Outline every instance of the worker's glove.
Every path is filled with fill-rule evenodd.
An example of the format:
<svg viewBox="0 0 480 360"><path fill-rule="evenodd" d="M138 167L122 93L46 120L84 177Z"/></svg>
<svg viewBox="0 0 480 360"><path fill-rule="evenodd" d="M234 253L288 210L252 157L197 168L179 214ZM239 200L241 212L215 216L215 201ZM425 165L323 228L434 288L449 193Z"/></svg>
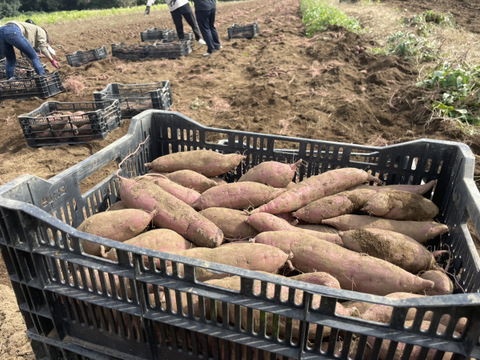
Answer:
<svg viewBox="0 0 480 360"><path fill-rule="evenodd" d="M51 60L52 65L56 68L59 68L59 64L58 61L57 61L54 59Z"/></svg>

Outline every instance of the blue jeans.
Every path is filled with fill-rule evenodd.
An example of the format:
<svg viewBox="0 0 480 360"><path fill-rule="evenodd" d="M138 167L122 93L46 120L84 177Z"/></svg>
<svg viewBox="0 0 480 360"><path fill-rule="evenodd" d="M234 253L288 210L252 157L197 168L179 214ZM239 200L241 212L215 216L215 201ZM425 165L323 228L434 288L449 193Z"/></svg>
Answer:
<svg viewBox="0 0 480 360"><path fill-rule="evenodd" d="M9 24L0 27L0 52L3 53L6 58L6 76L7 80L14 76L14 72L16 63L16 56L14 48L16 48L23 53L30 59L35 70L38 75L45 75L45 70L36 52L33 47L24 36L23 36L19 27L13 24Z"/></svg>
<svg viewBox="0 0 480 360"><path fill-rule="evenodd" d="M196 11L195 14L197 21L199 27L203 38L207 44L208 49L206 50L210 53L215 52L221 45L217 31L215 27L215 22L216 8L211 10L201 11Z"/></svg>

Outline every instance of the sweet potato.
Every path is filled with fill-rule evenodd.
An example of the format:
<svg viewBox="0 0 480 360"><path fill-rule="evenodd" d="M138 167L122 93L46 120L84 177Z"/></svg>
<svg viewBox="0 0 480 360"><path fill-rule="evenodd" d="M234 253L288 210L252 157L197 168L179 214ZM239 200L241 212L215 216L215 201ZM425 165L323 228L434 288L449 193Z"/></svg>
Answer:
<svg viewBox="0 0 480 360"><path fill-rule="evenodd" d="M223 154L209 150L193 150L189 151L172 153L161 156L150 162L145 164L145 166L158 172L172 172L185 169L196 171L208 177L212 177L224 174L236 168L246 157L245 155L237 154Z"/></svg>
<svg viewBox="0 0 480 360"><path fill-rule="evenodd" d="M169 229L152 229L123 242L126 244L163 252L173 252L185 250L193 248L194 244L190 242L174 231ZM115 249L111 249L108 251L103 251L102 256L111 260L117 261L117 254ZM147 267L149 266L147 257L144 262Z"/></svg>
<svg viewBox="0 0 480 360"><path fill-rule="evenodd" d="M199 211L210 207L222 207L234 209L246 209L253 208L266 203L277 196L280 193L284 192L286 189L280 189L259 183L246 181L244 182L237 182L220 185L211 188L202 193L197 201L194 202L192 206Z"/></svg>
<svg viewBox="0 0 480 360"><path fill-rule="evenodd" d="M328 225L316 224L308 224L300 223L295 225L295 227L307 230L315 231L325 233L338 234L340 230L339 230L334 227Z"/></svg>
<svg viewBox="0 0 480 360"><path fill-rule="evenodd" d="M149 180L160 187L164 190L178 198L190 206L197 201L201 194L195 190L186 187L175 182L171 180L165 176L160 174L147 174L143 176L146 180Z"/></svg>
<svg viewBox="0 0 480 360"><path fill-rule="evenodd" d="M454 286L452 281L445 271L441 270L431 269L433 270L428 270L419 274L420 277L429 280L433 281L435 285L432 289L427 289L423 292L427 295L433 296L434 295L444 295L453 294Z"/></svg>
<svg viewBox="0 0 480 360"><path fill-rule="evenodd" d="M430 200L420 195L406 191L394 190L379 192L371 196L363 206L361 210L370 215L382 217L397 220L401 220L424 221L431 220L438 214L439 210L437 206Z"/></svg>
<svg viewBox="0 0 480 360"><path fill-rule="evenodd" d="M262 244L248 243L232 243L226 246L222 246L212 249L199 247L188 250L180 251L175 252L176 254L203 260L237 267L245 269L263 271L271 273L275 273L285 264L288 259L288 255L276 247ZM221 278L230 275L210 271L206 269L196 268L196 276L198 281L204 281L215 278Z"/></svg>
<svg viewBox="0 0 480 360"><path fill-rule="evenodd" d="M201 193L210 188L219 184L214 180L203 175L198 172L187 169L183 170L178 170L171 173L166 173L165 176L171 180L185 187L190 188L197 191Z"/></svg>
<svg viewBox="0 0 480 360"><path fill-rule="evenodd" d="M283 251L288 254L291 253L291 247L295 244L303 242L306 237L310 239L315 239L321 243L329 241L317 236L312 236L303 232L299 231L285 230L276 230L272 231L265 231L260 233L253 238L254 243L263 244L274 246L277 247ZM306 272L313 272L317 270L311 271L303 271Z"/></svg>
<svg viewBox="0 0 480 360"><path fill-rule="evenodd" d="M376 194L375 190L367 189L354 189L356 190L345 191L318 199L304 206L293 213L294 217L307 223L318 224L324 219L330 218L342 215L356 212L362 208L369 198Z"/></svg>
<svg viewBox="0 0 480 360"><path fill-rule="evenodd" d="M139 209L122 209L114 211L101 212L93 215L84 220L76 229L91 234L110 239L122 242L128 240L144 231L150 223L155 213L151 211L149 212ZM81 240L83 250L88 254L100 256L101 245L90 241Z"/></svg>
<svg viewBox="0 0 480 360"><path fill-rule="evenodd" d="M200 214L210 220L220 228L224 234L224 238L230 240L237 239L248 239L255 236L258 232L256 229L247 223L248 215L247 213L241 210L218 207L211 207L200 211Z"/></svg>
<svg viewBox="0 0 480 360"><path fill-rule="evenodd" d="M347 214L333 218L322 220L322 224L332 226L343 231L355 229L362 227L371 227L394 231L407 235L419 242L423 243L440 235L448 232L448 226L434 221L406 221L386 219L379 217L365 215Z"/></svg>
<svg viewBox="0 0 480 360"><path fill-rule="evenodd" d="M378 180L365 171L360 169L352 168L342 168L325 172L318 175L311 176L298 183L266 204L252 211L252 213L259 212L266 212L276 214L285 212L294 211L306 205L311 202L326 196L334 194L365 182Z"/></svg>
<svg viewBox="0 0 480 360"><path fill-rule="evenodd" d="M359 253L364 253L390 262L412 273L417 274L422 271L430 270L436 267L436 261L433 255L429 250L409 236L393 231L374 228L359 228L361 229L350 230L339 233L344 247Z"/></svg>
<svg viewBox="0 0 480 360"><path fill-rule="evenodd" d="M290 224L285 220L275 215L268 213L256 213L249 215L246 221L249 224L259 232L265 232L283 230L293 231L308 234L339 245L343 245L340 237L338 234L314 231L313 230L303 229Z"/></svg>
<svg viewBox="0 0 480 360"><path fill-rule="evenodd" d="M289 277L290 279L309 283L338 289L342 289L341 288L340 284L336 278L329 274L325 272L312 272L308 273L304 273L297 275Z"/></svg>
<svg viewBox="0 0 480 360"><path fill-rule="evenodd" d="M260 163L247 171L247 172L240 177L239 182L246 181L257 182L279 188L283 188L292 183L297 167L302 161L302 159L292 164L287 164L276 161L267 161Z"/></svg>
<svg viewBox="0 0 480 360"><path fill-rule="evenodd" d="M158 228L168 228L175 231L198 246L215 247L220 245L223 240L223 233L218 227L187 204L154 184L141 178L137 179L132 179L124 178L119 176L120 182L119 192L122 201L127 207L141 209L148 211L156 211L152 221Z"/></svg>
<svg viewBox="0 0 480 360"><path fill-rule="evenodd" d="M373 190L377 192L383 191L396 190L406 191L422 195L426 194L428 191L432 190L436 183L436 180L432 180L426 183L417 185L401 184L394 184L379 186L381 185L374 185L362 184L355 187L355 189L369 189Z"/></svg>
<svg viewBox="0 0 480 360"><path fill-rule="evenodd" d="M434 286L433 282L419 277L406 271L399 267L381 259L366 255L360 254L337 245L305 235L303 241L291 244L290 249L292 256L291 261L294 267L303 272L309 272L320 271L330 273L339 281L342 288L361 292L379 295L385 295L389 293L401 291L406 292L419 292Z"/></svg>
<svg viewBox="0 0 480 360"><path fill-rule="evenodd" d="M110 206L107 210L108 211L113 211L122 209L126 209L125 205L123 204L121 200L119 200Z"/></svg>

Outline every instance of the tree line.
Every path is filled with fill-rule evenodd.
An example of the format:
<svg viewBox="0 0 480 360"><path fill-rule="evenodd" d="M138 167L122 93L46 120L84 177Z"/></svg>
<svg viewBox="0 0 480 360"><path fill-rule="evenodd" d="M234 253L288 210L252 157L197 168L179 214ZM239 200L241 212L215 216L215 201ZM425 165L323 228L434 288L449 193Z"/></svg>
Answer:
<svg viewBox="0 0 480 360"><path fill-rule="evenodd" d="M144 5L146 4L146 0L0 0L0 19L4 17L13 17L17 16L21 13L38 12L50 12L75 10L98 9L125 7ZM164 3L164 0L157 0L156 3Z"/></svg>

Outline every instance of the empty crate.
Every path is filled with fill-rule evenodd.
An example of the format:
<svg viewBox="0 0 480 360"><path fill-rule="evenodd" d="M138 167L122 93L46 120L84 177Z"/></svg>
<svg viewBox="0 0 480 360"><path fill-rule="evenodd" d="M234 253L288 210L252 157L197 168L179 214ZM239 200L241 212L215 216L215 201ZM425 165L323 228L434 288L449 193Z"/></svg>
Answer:
<svg viewBox="0 0 480 360"><path fill-rule="evenodd" d="M153 109L168 110L172 104L172 98L170 82L168 80L154 83L132 84L111 83L107 85L105 89L94 92L95 101L102 102L106 100L112 100L119 99L123 117L131 117L147 109Z"/></svg>
<svg viewBox="0 0 480 360"><path fill-rule="evenodd" d="M70 66L75 67L81 66L93 61L101 60L106 58L108 54L105 45L99 48L86 51L78 51L71 54L66 54L66 59Z"/></svg>
<svg viewBox="0 0 480 360"><path fill-rule="evenodd" d="M228 39L243 38L248 38L250 39L257 35L258 35L259 30L258 29L258 24L256 21L255 23L244 25L233 24L232 26L228 28Z"/></svg>

